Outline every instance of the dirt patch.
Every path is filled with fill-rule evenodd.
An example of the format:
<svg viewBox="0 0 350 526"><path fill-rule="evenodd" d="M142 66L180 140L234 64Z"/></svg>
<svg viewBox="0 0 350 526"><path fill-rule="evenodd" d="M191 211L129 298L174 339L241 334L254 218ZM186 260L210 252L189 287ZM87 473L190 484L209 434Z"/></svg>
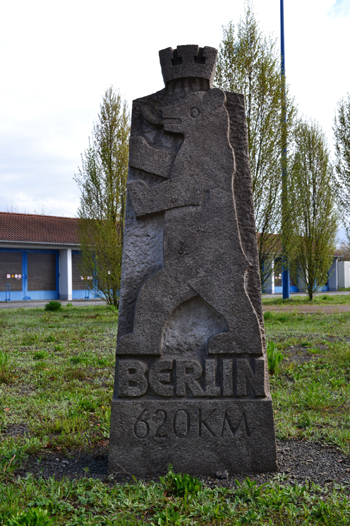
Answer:
<svg viewBox="0 0 350 526"><path fill-rule="evenodd" d="M29 430L26 424L24 423L22 424L17 424L9 425L6 429L4 433L4 435L14 437L29 435Z"/></svg>
<svg viewBox="0 0 350 526"><path fill-rule="evenodd" d="M305 363L321 358L321 355L314 353L310 353L306 347L300 345L298 346L291 346L284 350L284 353L286 353L285 360L288 362L292 362L300 364ZM324 348L326 346L318 346L314 348L321 350L320 347Z"/></svg>
<svg viewBox="0 0 350 526"><path fill-rule="evenodd" d="M287 483L305 483L312 482L323 486L327 484L343 484L350 483L350 458L342 454L335 448L319 442L312 442L292 440L290 441L277 442L278 472ZM49 452L40 458L34 455L30 456L22 468L16 471L17 475L25 476L29 473L45 478L54 477L58 479L65 477L72 479L87 477L98 479L109 483L113 482L113 477L108 475L108 463L107 446L93 455L78 455L65 457L54 452ZM224 480L208 477L200 477L208 486L223 485L231 487L235 485L235 480L242 482L246 476L260 484L267 482L276 476L276 473L262 473L258 474L248 473L236 475L230 472L228 478Z"/></svg>

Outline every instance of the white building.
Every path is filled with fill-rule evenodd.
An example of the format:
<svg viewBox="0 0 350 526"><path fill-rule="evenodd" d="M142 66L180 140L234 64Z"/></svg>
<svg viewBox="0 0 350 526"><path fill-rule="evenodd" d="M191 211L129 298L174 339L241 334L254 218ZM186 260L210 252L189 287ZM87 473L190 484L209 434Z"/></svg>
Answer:
<svg viewBox="0 0 350 526"><path fill-rule="evenodd" d="M340 261L338 265L339 281L339 287L342 288L350 288L350 261Z"/></svg>

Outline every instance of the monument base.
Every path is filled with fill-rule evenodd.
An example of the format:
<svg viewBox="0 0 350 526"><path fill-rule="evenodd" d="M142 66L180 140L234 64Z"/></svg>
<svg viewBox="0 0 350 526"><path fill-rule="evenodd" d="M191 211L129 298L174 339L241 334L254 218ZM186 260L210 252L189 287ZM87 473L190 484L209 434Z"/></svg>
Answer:
<svg viewBox="0 0 350 526"><path fill-rule="evenodd" d="M229 399L219 400L209 399L151 400L131 400L114 399L112 403L111 428L109 460L109 472L123 475L146 476L165 475L171 463L175 472L184 472L189 474L215 476L215 472L226 470L230 473L269 472L277 470L272 400L266 399L235 400Z"/></svg>

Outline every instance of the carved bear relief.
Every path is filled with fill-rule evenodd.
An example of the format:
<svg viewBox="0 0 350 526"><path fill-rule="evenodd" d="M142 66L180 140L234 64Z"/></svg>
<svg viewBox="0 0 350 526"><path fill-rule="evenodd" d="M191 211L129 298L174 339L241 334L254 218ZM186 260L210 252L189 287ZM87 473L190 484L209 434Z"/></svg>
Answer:
<svg viewBox="0 0 350 526"><path fill-rule="evenodd" d="M233 186L235 168L234 153L229 142L229 116L225 105L226 97L222 90L214 89L208 91L190 93L177 103L158 108L158 116L154 116L151 109L145 108L141 117L155 126L161 126L165 133L182 135L183 141L177 153L154 148L141 136L133 136L130 140L130 166L162 178L161 182L152 186L141 179L129 182L128 189L133 209L138 222L144 217L159 213L164 213L163 238L163 268L151 276L140 288L136 302L132 331L120 338L118 344L118 354L161 354L165 328L174 311L182 304L195 297L201 298L215 314L224 320L226 328L218 327L208 336L207 347L208 354L229 353L246 353L261 354L262 344L259 321L245 288L246 276L249 264L242 247L236 216ZM152 323L147 325L147 319L152 319Z"/></svg>

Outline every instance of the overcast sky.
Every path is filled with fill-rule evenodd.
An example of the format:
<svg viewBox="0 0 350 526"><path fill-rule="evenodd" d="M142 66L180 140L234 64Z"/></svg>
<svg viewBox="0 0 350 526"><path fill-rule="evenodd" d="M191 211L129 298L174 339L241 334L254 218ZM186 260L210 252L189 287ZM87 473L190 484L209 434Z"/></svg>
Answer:
<svg viewBox="0 0 350 526"><path fill-rule="evenodd" d="M111 84L123 94L130 104L133 99L155 92L163 87L158 55L159 49L185 44L218 47L222 37L222 26L232 20L235 24L243 13L244 0L201 2L178 0L171 4L162 0L135 0L131 2L76 0L47 1L37 0L18 0L14 2L2 2L0 41L0 210L75 217L79 201L79 190L72 178L80 163L80 155L87 146L93 123L97 116L103 93ZM284 0L285 14L286 74L293 95L301 113L318 121L328 135L329 147L333 147L332 125L337 102L350 91L349 44L350 22L350 0ZM255 13L263 32L274 36L279 42L280 20L280 0L254 0Z"/></svg>

